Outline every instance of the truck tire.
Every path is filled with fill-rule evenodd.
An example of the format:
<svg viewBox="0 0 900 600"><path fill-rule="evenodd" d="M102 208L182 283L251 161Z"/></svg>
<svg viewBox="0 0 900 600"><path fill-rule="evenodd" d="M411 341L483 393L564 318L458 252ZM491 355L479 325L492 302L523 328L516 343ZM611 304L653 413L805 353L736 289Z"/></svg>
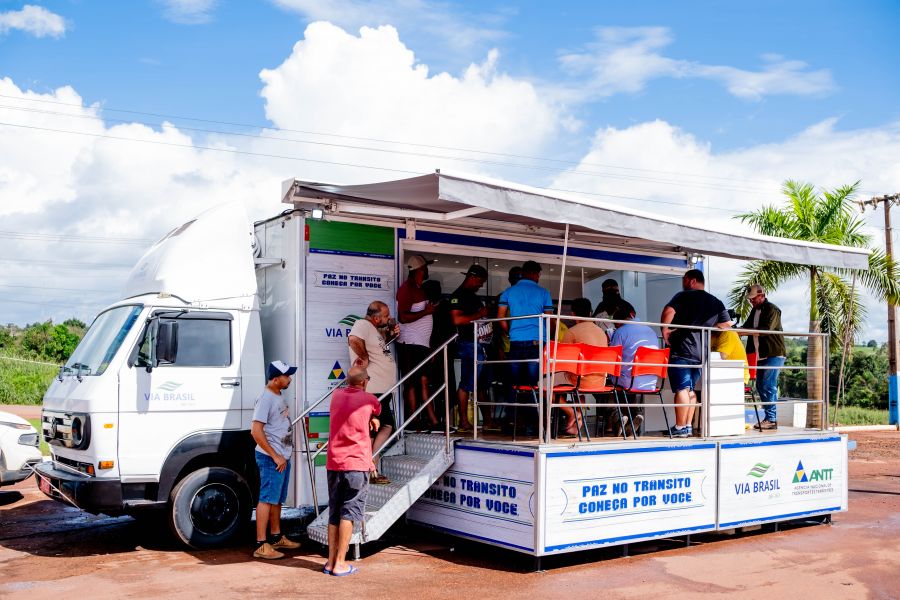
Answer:
<svg viewBox="0 0 900 600"><path fill-rule="evenodd" d="M172 491L170 499L169 524L173 533L181 542L195 549L205 549L224 545L233 540L250 521L251 509L251 494L248 484L242 476L229 468L219 467L208 467L191 472L180 481Z"/></svg>

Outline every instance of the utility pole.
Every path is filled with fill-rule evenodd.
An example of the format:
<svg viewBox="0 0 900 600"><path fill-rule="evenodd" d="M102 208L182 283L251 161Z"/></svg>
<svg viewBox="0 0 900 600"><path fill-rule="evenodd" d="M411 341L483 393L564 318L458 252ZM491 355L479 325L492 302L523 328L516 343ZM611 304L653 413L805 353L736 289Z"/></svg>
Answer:
<svg viewBox="0 0 900 600"><path fill-rule="evenodd" d="M900 421L900 410L898 410L898 402L900 402L900 371L898 371L898 345L897 322L897 306L888 300L888 345L889 363L888 382L889 404L889 424L897 426ZM888 278L893 280L893 243L890 216L890 208L892 204L900 204L900 194L892 194L874 197L869 200L859 202L861 210L865 211L866 206L871 206L877 210L878 204L884 204L885 235L886 255L888 259Z"/></svg>

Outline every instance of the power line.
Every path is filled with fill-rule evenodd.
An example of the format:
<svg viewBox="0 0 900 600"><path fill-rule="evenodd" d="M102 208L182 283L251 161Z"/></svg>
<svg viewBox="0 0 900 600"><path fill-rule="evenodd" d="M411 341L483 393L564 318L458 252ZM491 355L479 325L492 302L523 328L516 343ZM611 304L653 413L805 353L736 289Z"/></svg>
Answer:
<svg viewBox="0 0 900 600"><path fill-rule="evenodd" d="M19 285L0 283L0 287L6 288L27 289L34 289L45 290L60 291L83 292L94 293L111 294L115 293L115 289L108 289L104 290L84 288L68 288L44 286L37 286Z"/></svg>
<svg viewBox="0 0 900 600"><path fill-rule="evenodd" d="M19 239L31 241L55 241L85 243L118 244L124 244L145 245L156 241L148 238L132 238L116 237L90 236L71 234L49 234L37 232L26 232L0 231L0 237L4 238Z"/></svg>
<svg viewBox="0 0 900 600"><path fill-rule="evenodd" d="M531 165L473 158L397 150L393 149L369 147L308 140L302 140L272 136L180 126L181 130L229 136L235 136L300 144L305 144L360 151L394 154L422 158L432 158L478 164L526 169L557 173L558 167ZM644 176L574 170L568 170L564 174L644 182L694 188L756 194L767 194L772 190L751 189L700 182L689 182L666 179L652 178ZM104 118L93 115L77 115L55 111L46 111L22 107L12 107L0 105L0 109L17 110L76 118L96 120L103 122ZM137 121L129 121L122 119L106 119L104 120L125 123L135 123L148 126L160 125Z"/></svg>
<svg viewBox="0 0 900 600"><path fill-rule="evenodd" d="M274 131L362 141L394 144L425 148L466 152L496 156L550 162L560 164L577 165L581 164L594 167L619 169L633 171L658 173L681 176L722 180L731 182L740 181L751 183L761 183L757 180L671 171L598 163L583 163L579 161L480 150L467 148L367 137L274 127L268 125L250 124L133 110L112 108L103 106L102 111L149 116L158 118L190 121L255 129L265 129ZM76 107L81 109L90 108L80 103L70 103L52 100L0 94L0 98L5 98L22 101ZM124 120L108 118L109 121L128 122Z"/></svg>
<svg viewBox="0 0 900 600"><path fill-rule="evenodd" d="M413 175L421 175L424 173L412 171L367 165L320 160L293 156L278 155L225 148L168 142L125 137L41 127L35 126L0 122L0 125L56 133L76 135L121 141L144 143L195 150L203 150L244 155L332 165L383 171ZM716 210L734 213L742 212L737 210L703 205L683 203L625 196L596 192L579 191L569 191L576 194L632 200L636 201ZM567 191L551 188L538 188L550 191Z"/></svg>
<svg viewBox="0 0 900 600"><path fill-rule="evenodd" d="M74 310L86 310L86 306L90 308L103 305L103 303L97 302L86 302L79 305L67 304L63 304L50 301L44 301L36 299L24 299L4 297L1 302L9 302L42 306L53 306L71 309Z"/></svg>
<svg viewBox="0 0 900 600"><path fill-rule="evenodd" d="M70 261L61 261L38 259L22 259L0 258L1 262L26 263L43 265L62 266L66 266L76 268L91 269L95 268L104 269L130 269L135 265L127 265L107 263L89 263Z"/></svg>

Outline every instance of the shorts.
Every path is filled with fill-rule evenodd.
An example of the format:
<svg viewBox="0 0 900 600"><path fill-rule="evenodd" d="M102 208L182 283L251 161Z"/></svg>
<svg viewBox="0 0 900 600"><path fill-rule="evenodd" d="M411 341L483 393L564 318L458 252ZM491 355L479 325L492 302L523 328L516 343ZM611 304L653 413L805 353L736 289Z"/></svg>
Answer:
<svg viewBox="0 0 900 600"><path fill-rule="evenodd" d="M474 389L475 373L473 362L473 355L476 344L466 341L460 341L458 345L458 354L460 361L460 374L459 389L465 392L472 392ZM482 344L477 344L478 352L477 360L480 362L486 360L486 346ZM481 377L484 364L477 364L477 375L479 378L479 383L482 383Z"/></svg>
<svg viewBox="0 0 900 600"><path fill-rule="evenodd" d="M695 361L690 359L675 357L670 360L668 371L668 375L672 391L677 392L686 389L694 391L697 384L700 378L702 369L698 368L680 368L673 365L700 365L699 361Z"/></svg>
<svg viewBox="0 0 900 600"><path fill-rule="evenodd" d="M353 522L362 522L364 519L369 477L369 473L361 471L339 471L327 470L327 477L329 500L329 516L328 520L330 525L338 526L341 520L347 520Z"/></svg>
<svg viewBox="0 0 900 600"><path fill-rule="evenodd" d="M386 426L396 429L396 423L394 414L391 405L393 397L393 392L380 401L381 410L380 414L375 417L379 420L380 425L379 430ZM371 392L377 397L381 396L382 392Z"/></svg>
<svg viewBox="0 0 900 600"><path fill-rule="evenodd" d="M277 505L283 504L287 498L290 478L291 462L289 459L283 472L278 472L275 461L267 454L255 451L255 455L260 477L260 483L259 502Z"/></svg>
<svg viewBox="0 0 900 600"><path fill-rule="evenodd" d="M416 345L412 344L397 344L399 368L401 375L404 376L412 371L427 358L431 351L427 346ZM421 377L428 377L428 365L426 364L416 373Z"/></svg>

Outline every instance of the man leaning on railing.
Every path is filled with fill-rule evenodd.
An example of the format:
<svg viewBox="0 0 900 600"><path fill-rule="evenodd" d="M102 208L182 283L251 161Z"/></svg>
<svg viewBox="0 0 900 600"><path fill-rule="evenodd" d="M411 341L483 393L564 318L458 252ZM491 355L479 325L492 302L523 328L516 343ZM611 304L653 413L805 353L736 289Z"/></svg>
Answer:
<svg viewBox="0 0 900 600"><path fill-rule="evenodd" d="M761 401L768 403L763 405L765 413L765 419L753 427L762 430L777 430L778 375L785 362L786 350L783 336L775 334L755 334L747 337L747 353L757 353L757 367L777 367L768 369L760 369L757 374L757 388ZM783 331L781 323L781 310L768 300L763 286L756 284L750 286L747 297L753 308L742 328L769 331Z"/></svg>

